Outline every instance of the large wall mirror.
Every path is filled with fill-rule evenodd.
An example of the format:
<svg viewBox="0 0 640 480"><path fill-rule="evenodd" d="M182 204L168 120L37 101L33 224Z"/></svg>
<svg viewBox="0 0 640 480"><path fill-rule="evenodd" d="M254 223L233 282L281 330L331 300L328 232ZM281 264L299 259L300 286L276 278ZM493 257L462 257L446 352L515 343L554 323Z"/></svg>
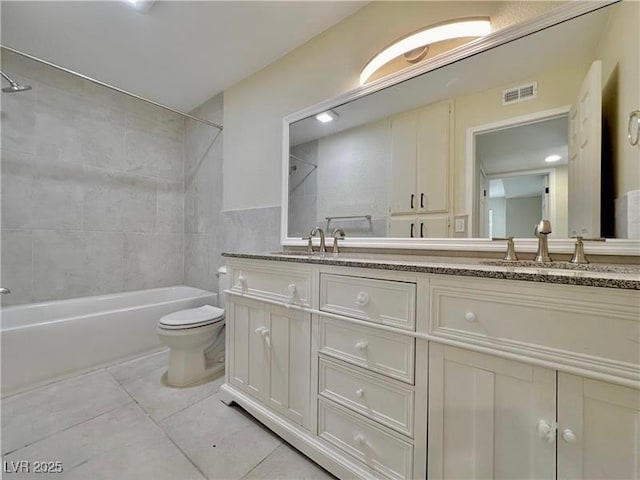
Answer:
<svg viewBox="0 0 640 480"><path fill-rule="evenodd" d="M452 240L486 239L509 236L532 240L521 245L533 245L534 225L543 218L551 220L555 240L577 236L635 240L640 239L640 148L627 140L627 122L630 113L640 107L640 3L629 1L609 5L568 19L512 40L463 58L369 93L363 90L285 119L284 203L283 244L294 245L316 225L328 231L341 227L354 245L439 245L453 245ZM619 242L619 253L637 253L638 242ZM323 123L316 118L322 112L332 119Z"/></svg>

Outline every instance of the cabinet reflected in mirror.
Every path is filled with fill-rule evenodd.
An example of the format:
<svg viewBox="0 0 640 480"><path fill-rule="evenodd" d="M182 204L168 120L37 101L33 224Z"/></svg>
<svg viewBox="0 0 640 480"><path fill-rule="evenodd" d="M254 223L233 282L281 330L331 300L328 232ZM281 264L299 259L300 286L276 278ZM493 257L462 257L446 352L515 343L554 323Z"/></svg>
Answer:
<svg viewBox="0 0 640 480"><path fill-rule="evenodd" d="M344 229L348 237L425 238L513 236L533 237L533 226L542 218L551 219L555 239L578 235L592 237L640 238L640 148L631 146L626 137L627 115L640 105L639 2L622 2L592 12L326 110L331 121L322 123L314 115L289 124L288 237L303 237L315 226ZM562 157L557 162L544 162L554 155Z"/></svg>

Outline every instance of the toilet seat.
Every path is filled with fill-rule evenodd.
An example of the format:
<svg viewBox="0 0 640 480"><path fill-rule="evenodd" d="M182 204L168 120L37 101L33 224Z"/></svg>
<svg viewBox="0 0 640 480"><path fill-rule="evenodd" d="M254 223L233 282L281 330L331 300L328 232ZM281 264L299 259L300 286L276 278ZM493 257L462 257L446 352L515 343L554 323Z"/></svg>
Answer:
<svg viewBox="0 0 640 480"><path fill-rule="evenodd" d="M200 327L210 325L224 320L224 310L209 305L205 305L201 307L182 310L161 317L159 324L159 328L167 330L182 330Z"/></svg>

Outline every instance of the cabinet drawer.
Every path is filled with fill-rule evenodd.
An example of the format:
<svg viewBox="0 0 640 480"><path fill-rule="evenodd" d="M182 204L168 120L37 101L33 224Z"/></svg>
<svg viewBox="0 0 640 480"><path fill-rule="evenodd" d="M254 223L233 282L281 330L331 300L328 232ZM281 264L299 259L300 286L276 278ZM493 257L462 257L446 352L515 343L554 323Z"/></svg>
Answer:
<svg viewBox="0 0 640 480"><path fill-rule="evenodd" d="M321 399L319 403L318 418L318 434L327 441L362 462L385 478L396 479L412 479L413 447L410 443L402 440L386 430L363 418L335 404Z"/></svg>
<svg viewBox="0 0 640 480"><path fill-rule="evenodd" d="M234 266L231 290L238 293L246 294L287 304L293 303L302 306L310 305L311 277L309 273L298 269L279 266L275 269L258 265L242 266Z"/></svg>
<svg viewBox="0 0 640 480"><path fill-rule="evenodd" d="M410 337L381 331L376 329L353 325L336 320L320 317L319 349L321 353L406 382L413 384L414 380L415 339Z"/></svg>
<svg viewBox="0 0 640 480"><path fill-rule="evenodd" d="M381 280L341 275L321 274L320 310L409 330L415 330L416 290L416 285L412 283L386 280Z"/></svg>
<svg viewBox="0 0 640 480"><path fill-rule="evenodd" d="M324 397L332 400L382 424L408 436L412 436L414 393L412 388L395 381L386 380L378 374L367 374L331 361L321 358L319 365L319 393Z"/></svg>
<svg viewBox="0 0 640 480"><path fill-rule="evenodd" d="M492 343L497 347L503 346L538 351L544 353L560 353L565 356L581 357L586 360L605 359L637 365L640 352L640 319L638 315L638 292L586 287L555 285L551 286L499 280L431 280L431 333L476 342Z"/></svg>

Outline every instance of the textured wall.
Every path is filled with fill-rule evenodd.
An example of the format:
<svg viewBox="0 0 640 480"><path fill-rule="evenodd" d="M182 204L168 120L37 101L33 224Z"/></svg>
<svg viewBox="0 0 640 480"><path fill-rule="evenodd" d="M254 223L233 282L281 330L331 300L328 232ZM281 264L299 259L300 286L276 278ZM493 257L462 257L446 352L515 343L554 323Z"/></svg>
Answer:
<svg viewBox="0 0 640 480"><path fill-rule="evenodd" d="M2 164L2 258L1 263L2 285L13 291L2 299L5 305L165 286L183 283L184 215L184 118L23 57L3 52L2 69L17 80L32 85L32 91L2 95Z"/></svg>
<svg viewBox="0 0 640 480"><path fill-rule="evenodd" d="M222 199L222 159L223 133L215 128L188 119L186 123L185 161L185 284L211 291L217 291L216 271L220 264L220 230L221 219L220 214ZM192 114L216 123L222 124L223 96L219 94L198 107Z"/></svg>

